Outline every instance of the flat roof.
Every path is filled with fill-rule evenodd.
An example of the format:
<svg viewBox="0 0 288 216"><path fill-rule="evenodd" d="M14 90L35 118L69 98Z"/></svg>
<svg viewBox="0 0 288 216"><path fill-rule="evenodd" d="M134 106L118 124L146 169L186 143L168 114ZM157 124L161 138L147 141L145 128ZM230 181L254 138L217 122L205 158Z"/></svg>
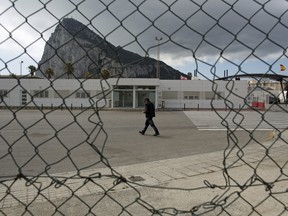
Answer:
<svg viewBox="0 0 288 216"><path fill-rule="evenodd" d="M268 79L279 81L288 80L288 76L284 75L276 74L260 73L256 73L254 74L238 74L230 76L223 77L221 78L216 79L219 80L227 80L235 78L239 78L244 77L256 79L259 78L270 78Z"/></svg>

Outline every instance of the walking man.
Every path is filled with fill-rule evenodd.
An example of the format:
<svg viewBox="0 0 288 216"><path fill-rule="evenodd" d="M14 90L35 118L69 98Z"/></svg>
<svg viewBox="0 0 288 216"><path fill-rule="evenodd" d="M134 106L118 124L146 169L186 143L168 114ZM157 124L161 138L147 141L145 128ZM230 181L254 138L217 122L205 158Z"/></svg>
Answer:
<svg viewBox="0 0 288 216"><path fill-rule="evenodd" d="M145 124L145 126L143 130L138 132L143 135L144 135L149 125L153 128L155 132L153 136L157 136L160 135L160 134L158 130L153 121L153 117L155 117L155 109L154 104L148 99L150 98L145 98L144 102L145 106L145 111L144 111L146 119Z"/></svg>

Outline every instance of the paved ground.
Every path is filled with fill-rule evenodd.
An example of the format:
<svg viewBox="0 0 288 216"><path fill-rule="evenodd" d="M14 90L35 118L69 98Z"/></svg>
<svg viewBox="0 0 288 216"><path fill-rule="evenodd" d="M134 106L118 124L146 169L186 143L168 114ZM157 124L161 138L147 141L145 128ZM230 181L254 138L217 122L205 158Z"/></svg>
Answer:
<svg viewBox="0 0 288 216"><path fill-rule="evenodd" d="M0 187L0 192L5 195L0 199L0 213L8 215L19 215L26 211L22 204L29 204L28 210L35 215L50 215L54 213L68 215L84 215L91 211L98 215L151 215L151 211L156 211L172 215L180 214L189 215L210 211L203 203L207 202L218 196L215 202L228 198L230 205L225 208L232 215L247 215L256 210L263 215L276 215L284 209L286 201L279 195L267 196L267 191L268 182L273 182L278 193L284 194L286 180L285 176L288 172L286 167L287 149L285 141L287 137L285 132L278 134L271 126L277 125L277 128L285 128L285 124L278 124L288 117L280 112L266 114L267 125L262 124L258 127L259 116L252 113L246 113L249 125L249 131L241 130L230 133L224 130L219 122L219 117L208 111L204 112L191 111L187 112L158 112L158 116L155 120L161 132L161 137L151 137L152 131L146 136L135 133L143 123L143 116L139 116L139 112L104 112L102 116L109 138L103 152L111 162L114 171L103 166L89 168L81 171L78 175L73 171L59 172L52 175L54 179L42 177L32 180L3 181ZM131 149L126 149L126 153L120 146L126 144L124 140L135 146ZM224 164L228 171L229 184L224 180L223 171ZM217 215L220 210L214 204L210 215ZM212 184L221 185L224 189L207 187L208 182ZM121 174L128 182L124 183L115 178ZM260 180L267 183L252 187L248 187ZM230 187L230 185L246 185L249 189L236 187ZM234 196L237 190L241 192L241 198ZM35 134L39 133L39 137L44 132L40 130ZM92 177L93 181L87 181L87 177ZM223 152L229 142L230 147ZM9 188L9 195L5 196L7 190ZM222 117L228 112L221 112ZM254 171L257 171L258 177L254 175ZM113 119L113 123L109 122L108 119ZM262 195L258 197L254 192ZM260 114L260 119L264 118ZM229 119L234 118L229 115ZM244 127L248 127L246 122ZM207 180L205 185L203 180ZM56 118L62 124L61 120ZM274 139L278 137L282 139Z"/></svg>
<svg viewBox="0 0 288 216"><path fill-rule="evenodd" d="M0 151L3 157L0 164L0 178L18 175L20 167L23 175L38 175L42 173L51 174L82 169L106 167L102 163L98 163L101 159L97 151L101 152L109 161L112 166L117 166L162 160L166 159L183 157L222 150L227 146L227 133L219 123L221 118L210 112L158 112L155 121L162 135L158 137L151 136L154 132L150 128L144 137L137 132L144 127L144 116L142 112L108 111L101 112L99 117L90 111L86 112L75 111L71 113L67 111L56 111L52 113L45 113L29 110L16 112L15 117L7 110L1 110L0 122L1 131L0 142L4 143L0 147ZM234 133L240 138L239 145L255 142L249 138L250 131L240 130ZM259 130L253 134L258 141L266 141L268 132ZM207 129L200 132L198 128L203 126ZM248 113L250 117L256 118Z"/></svg>

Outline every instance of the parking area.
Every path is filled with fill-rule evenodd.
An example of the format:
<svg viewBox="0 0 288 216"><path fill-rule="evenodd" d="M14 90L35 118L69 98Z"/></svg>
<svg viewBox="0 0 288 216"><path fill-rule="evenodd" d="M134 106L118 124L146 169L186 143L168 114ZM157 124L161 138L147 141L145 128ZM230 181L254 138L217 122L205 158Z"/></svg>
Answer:
<svg viewBox="0 0 288 216"><path fill-rule="evenodd" d="M155 121L160 131L160 137L152 137L153 131L150 127L144 137L137 132L144 127L144 116L142 111L103 111L98 114L91 111L76 111L70 112L66 110L43 113L35 110L23 110L13 114L7 110L1 110L0 124L1 128L0 145L1 158L0 169L0 176L16 176L20 170L27 175L51 174L66 171L73 171L107 166L107 161L112 166L118 166L176 158L224 150L227 146L227 132L221 125L221 118L212 111L158 111ZM254 140L250 139L252 131L238 130L233 133L239 138L238 145L253 144L255 140L260 142L265 141L271 136L271 128L265 127L260 131L261 127L253 133ZM250 112L247 121L257 125L258 118ZM281 122L285 120L281 116L273 118ZM276 117L281 113L275 113ZM223 115L228 113L223 111Z"/></svg>

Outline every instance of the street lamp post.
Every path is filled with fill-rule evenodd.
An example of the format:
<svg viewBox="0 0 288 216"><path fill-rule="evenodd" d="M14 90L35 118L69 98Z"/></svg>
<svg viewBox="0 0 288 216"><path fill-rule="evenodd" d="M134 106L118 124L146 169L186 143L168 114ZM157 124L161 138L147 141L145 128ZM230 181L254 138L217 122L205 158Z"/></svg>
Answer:
<svg viewBox="0 0 288 216"><path fill-rule="evenodd" d="M23 61L20 61L20 74L22 77L22 67Z"/></svg>
<svg viewBox="0 0 288 216"><path fill-rule="evenodd" d="M160 66L159 62L160 58L160 41L162 40L162 36L161 38L155 37L155 39L156 39L158 43L157 48L157 73L156 77L160 79Z"/></svg>

